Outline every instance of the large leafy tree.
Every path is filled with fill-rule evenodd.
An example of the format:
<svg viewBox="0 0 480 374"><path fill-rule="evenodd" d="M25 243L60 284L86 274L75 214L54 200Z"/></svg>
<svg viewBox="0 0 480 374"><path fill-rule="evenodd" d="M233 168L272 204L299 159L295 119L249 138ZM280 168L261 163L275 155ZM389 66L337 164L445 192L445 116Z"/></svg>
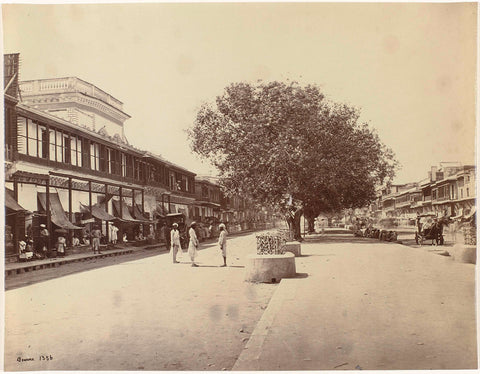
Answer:
<svg viewBox="0 0 480 374"><path fill-rule="evenodd" d="M188 131L193 151L209 161L218 168L225 187L228 191L247 195L262 203L286 207L298 240L300 212L304 214L310 224L319 213L363 206L374 198L376 186L393 178L396 163L392 151L383 144L376 133L366 124L359 122L359 111L355 108L326 100L318 86L313 85L301 86L295 82L290 83L274 82L268 83L260 82L255 85L244 83L235 83L228 86L222 95L217 97L215 103L205 103L198 112L193 127ZM285 206L286 200L302 203L290 208Z"/></svg>

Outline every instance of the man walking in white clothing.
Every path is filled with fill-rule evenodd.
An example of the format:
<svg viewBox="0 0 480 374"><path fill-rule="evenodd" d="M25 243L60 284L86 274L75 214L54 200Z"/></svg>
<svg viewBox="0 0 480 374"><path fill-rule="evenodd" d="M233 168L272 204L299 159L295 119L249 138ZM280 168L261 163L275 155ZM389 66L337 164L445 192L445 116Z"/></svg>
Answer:
<svg viewBox="0 0 480 374"><path fill-rule="evenodd" d="M177 261L177 254L179 250L181 250L180 238L180 234L178 229L178 225L177 223L173 223L172 227L173 227L170 233L170 239L173 262L174 263L179 263L179 261Z"/></svg>

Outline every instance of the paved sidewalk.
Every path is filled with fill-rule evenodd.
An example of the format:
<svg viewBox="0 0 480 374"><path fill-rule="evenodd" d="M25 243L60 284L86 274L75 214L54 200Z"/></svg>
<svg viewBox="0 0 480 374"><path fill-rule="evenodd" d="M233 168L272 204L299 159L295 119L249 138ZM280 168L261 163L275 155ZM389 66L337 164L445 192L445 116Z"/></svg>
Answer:
<svg viewBox="0 0 480 374"><path fill-rule="evenodd" d="M397 244L327 235L315 243L307 241L302 244L302 257L296 258L297 271L301 276L294 279L283 279L232 370L352 370L475 369L477 365L475 300L475 265L454 262L450 257L433 255L426 251Z"/></svg>

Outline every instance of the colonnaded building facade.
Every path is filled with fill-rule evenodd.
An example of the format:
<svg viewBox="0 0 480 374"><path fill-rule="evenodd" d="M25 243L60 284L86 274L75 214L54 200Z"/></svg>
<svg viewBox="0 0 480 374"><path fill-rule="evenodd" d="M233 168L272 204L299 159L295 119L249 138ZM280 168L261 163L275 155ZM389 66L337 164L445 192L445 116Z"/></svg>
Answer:
<svg viewBox="0 0 480 374"><path fill-rule="evenodd" d="M52 233L59 229L67 230L70 242L76 237L86 236L85 231L91 231L93 223L100 227L107 243L114 223L120 230L117 237L123 238L125 233L128 241L149 236L158 239L161 218L172 213L183 213L187 220L219 222L222 218L234 225L232 213L239 214L224 198L217 184L208 179L195 180L196 174L151 152L140 150L129 143L125 136L124 124L131 117L124 111L122 102L94 85L75 77L23 81L19 81L19 54L4 55L5 75L4 85L5 121L5 164L6 256L15 256L18 251L18 242L26 236L33 239L39 236L41 223ZM249 216L254 220L266 220L266 213L256 214L252 206L242 204L241 209L250 209ZM201 188L207 186L215 193L205 195ZM196 182L201 190L196 192Z"/></svg>

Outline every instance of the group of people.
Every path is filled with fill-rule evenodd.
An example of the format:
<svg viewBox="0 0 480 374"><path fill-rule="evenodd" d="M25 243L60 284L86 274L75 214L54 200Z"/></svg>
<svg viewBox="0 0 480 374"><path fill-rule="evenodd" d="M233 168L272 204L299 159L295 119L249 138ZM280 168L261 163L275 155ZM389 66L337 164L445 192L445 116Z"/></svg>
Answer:
<svg viewBox="0 0 480 374"><path fill-rule="evenodd" d="M188 250L187 252L190 258L192 267L198 267L198 264L196 263L197 253L199 245L199 241L195 230L196 226L196 222L191 222L188 232L189 239ZM177 260L177 255L179 251L183 251L181 247L180 234L177 223L173 223L172 228L170 235L171 250L173 263L180 263ZM219 234L218 245L223 257L223 265L220 267L226 267L227 265L226 261L227 259L226 245L228 232L227 232L225 224L221 223L219 226L220 236Z"/></svg>
<svg viewBox="0 0 480 374"><path fill-rule="evenodd" d="M40 224L40 234L38 240L35 244L34 241L30 235L25 236L25 238L19 242L19 254L21 260L28 260L34 258L41 259L48 257L57 256L64 257L66 250L66 237L65 239L66 230L60 229L55 231L56 235L56 238L54 246L54 250L50 250L50 233L45 224Z"/></svg>

